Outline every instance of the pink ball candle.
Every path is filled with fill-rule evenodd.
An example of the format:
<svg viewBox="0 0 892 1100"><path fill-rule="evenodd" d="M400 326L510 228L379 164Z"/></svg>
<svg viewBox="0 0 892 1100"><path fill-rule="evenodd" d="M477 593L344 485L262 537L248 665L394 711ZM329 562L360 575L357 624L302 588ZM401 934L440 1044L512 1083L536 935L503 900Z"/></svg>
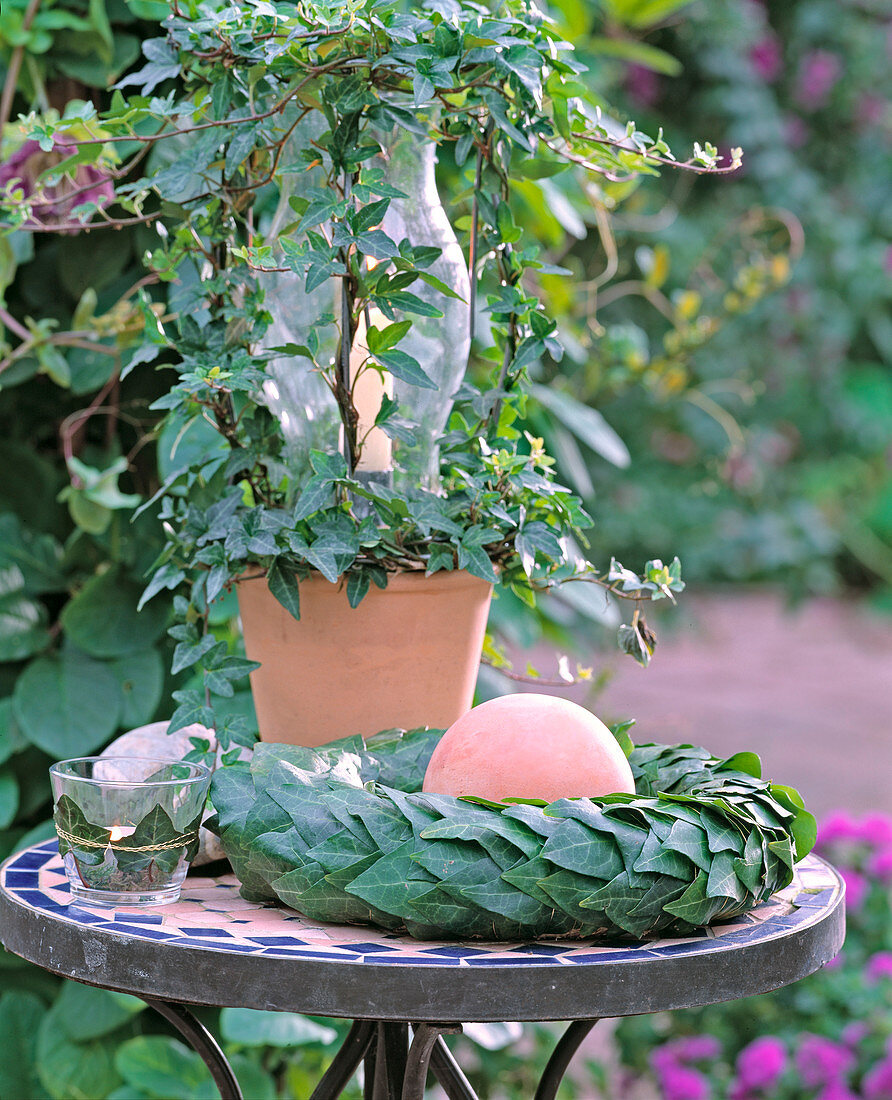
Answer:
<svg viewBox="0 0 892 1100"><path fill-rule="evenodd" d="M538 798L549 802L562 798L596 797L616 793L635 793L633 776L626 757L610 730L596 717L576 703L543 694L516 694L484 702L461 717L448 729L434 751L426 771L423 791L457 797L471 795L499 801L509 798Z"/></svg>

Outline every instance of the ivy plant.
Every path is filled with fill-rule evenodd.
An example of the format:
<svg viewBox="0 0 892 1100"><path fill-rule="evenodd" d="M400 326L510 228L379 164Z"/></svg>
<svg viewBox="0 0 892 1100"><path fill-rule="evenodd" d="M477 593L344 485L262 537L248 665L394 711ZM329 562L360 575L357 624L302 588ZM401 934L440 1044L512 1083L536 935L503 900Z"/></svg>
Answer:
<svg viewBox="0 0 892 1100"><path fill-rule="evenodd" d="M107 110L75 102L59 117L46 112L21 117L22 132L43 151L65 151L25 189L15 176L5 183L6 228L44 228L52 187L67 176L72 189L52 228L156 226L159 243L148 252L149 281L177 286L177 309L163 315L141 286L130 308L140 313L122 374L151 361L176 375L155 405L178 438L190 436L187 460L171 469L157 496L167 541L142 600L188 586L189 600L178 602L176 669L200 668L204 686L180 692L171 731L196 721L213 724L212 695L227 697L252 664L225 652L208 631L209 608L247 568L263 570L278 601L299 617L299 582L311 569L345 585L352 605L396 570L465 570L508 587L529 603L541 589L569 581L590 581L637 603L681 590L680 566L651 562L641 577L617 564L599 571L577 549L589 520L578 499L557 480L541 442L522 430L529 367L562 356L557 327L534 291L537 278L555 273L514 222L511 199L514 183L571 172L606 181L632 181L668 165L700 173L733 171L740 163L739 149L725 163L712 145L695 143L691 158L679 162L664 139L607 119L571 48L534 4L513 0L494 15L478 4L434 3L408 11L386 0L333 5L256 2L239 9L216 0L174 0L160 36L143 42L144 66L121 80ZM401 347L415 319L441 312L416 290L424 284L445 296L456 293L428 271L439 250L390 237L381 226L391 202L401 197L376 166L388 131L420 132L453 160L466 189L466 242L472 278L469 317L478 317L477 294L485 294L488 332L477 334L480 358L492 364L488 384L461 388L443 445L439 492L405 482L397 489L356 476L365 440L358 427L354 385L363 372L384 372L417 387L434 387L422 364ZM327 385L338 408L342 444L314 453L305 477L285 462L283 431L262 397L271 361L282 354L303 357ZM270 320L259 275L272 269L293 272L309 293L329 279L337 283L339 309L319 315L306 344L270 348L263 342ZM320 170L325 184L290 200L295 220L280 237L265 239L259 227L287 176ZM121 507L111 467L93 484L71 459L70 503L90 523L89 509ZM409 453L413 426L388 398L374 424ZM623 649L647 664L654 638L637 610L619 638ZM13 355L51 354L54 334L44 326L25 336ZM77 177L92 166L115 183L114 196ZM250 739L237 718L218 731L224 744ZM368 322L359 375L350 371L363 315ZM337 353L326 359L317 336L322 329L335 330ZM314 130L299 128L307 116L319 120Z"/></svg>

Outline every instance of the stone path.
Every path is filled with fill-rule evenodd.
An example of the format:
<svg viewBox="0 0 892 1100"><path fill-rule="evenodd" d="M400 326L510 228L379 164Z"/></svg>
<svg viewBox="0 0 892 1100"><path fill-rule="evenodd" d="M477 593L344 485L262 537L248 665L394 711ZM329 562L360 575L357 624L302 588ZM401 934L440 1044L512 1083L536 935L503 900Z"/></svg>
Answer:
<svg viewBox="0 0 892 1100"><path fill-rule="evenodd" d="M684 596L680 607L650 615L659 635L659 647L650 668L645 671L620 654L608 659L614 676L591 708L606 720L636 717L635 740L700 743L721 757L745 749L761 755L764 776L799 789L808 805L819 818L840 807L860 814L876 810L892 814L892 620L851 602L821 598L789 610L778 593L759 591ZM540 669L553 667L554 659L540 652L535 655ZM575 687L565 694L586 703L586 688Z"/></svg>

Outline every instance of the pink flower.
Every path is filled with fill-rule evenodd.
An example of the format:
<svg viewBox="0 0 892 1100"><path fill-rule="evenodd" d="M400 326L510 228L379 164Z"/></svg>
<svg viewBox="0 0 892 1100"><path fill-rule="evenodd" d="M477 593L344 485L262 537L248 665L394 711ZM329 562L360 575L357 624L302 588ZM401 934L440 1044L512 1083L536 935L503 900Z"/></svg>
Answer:
<svg viewBox="0 0 892 1100"><path fill-rule="evenodd" d="M0 188L13 181L18 181L26 199L35 196L34 216L32 223L50 227L68 222L73 208L91 201L102 207L114 199L114 188L108 173L96 164L81 164L75 169L73 176L67 175L53 184L37 184L38 177L46 170L61 162L77 151L77 142L66 137L57 137L53 149L48 152L42 150L38 142L27 139L0 167ZM75 228L64 232L78 232Z"/></svg>
<svg viewBox="0 0 892 1100"><path fill-rule="evenodd" d="M671 1052L679 1062L683 1063L717 1058L721 1050L721 1046L718 1040L712 1036L704 1034L700 1035L684 1037L675 1041L671 1045Z"/></svg>
<svg viewBox="0 0 892 1100"><path fill-rule="evenodd" d="M852 1093L842 1081L832 1081L825 1086L817 1095L814 1100L862 1100L857 1094Z"/></svg>
<svg viewBox="0 0 892 1100"><path fill-rule="evenodd" d="M795 1064L804 1085L813 1087L839 1082L854 1064L855 1058L852 1052L843 1045L820 1036L806 1033L802 1037L795 1056Z"/></svg>
<svg viewBox="0 0 892 1100"><path fill-rule="evenodd" d="M888 102L881 96L865 93L860 96L858 102L856 110L856 119L862 126L869 127L880 125L885 117L888 109Z"/></svg>
<svg viewBox="0 0 892 1100"><path fill-rule="evenodd" d="M849 909L854 910L858 909L862 903L868 891L868 881L862 874L849 868L840 867L839 870L846 887L846 904Z"/></svg>
<svg viewBox="0 0 892 1100"><path fill-rule="evenodd" d="M874 982L884 978L892 978L892 951L879 951L871 956L868 961L865 968L864 975L867 981Z"/></svg>
<svg viewBox="0 0 892 1100"><path fill-rule="evenodd" d="M795 98L798 104L808 110L816 110L824 105L842 73L842 65L837 55L829 51L817 49L811 51L804 56L800 64L796 79Z"/></svg>
<svg viewBox="0 0 892 1100"><path fill-rule="evenodd" d="M771 1089L783 1072L788 1057L784 1043L776 1037L764 1036L757 1039L747 1045L740 1053L736 1061L736 1068L739 1084L744 1092L748 1092Z"/></svg>
<svg viewBox="0 0 892 1100"><path fill-rule="evenodd" d="M861 1020L848 1025L843 1030L841 1036L844 1043L848 1046L856 1048L870 1032L870 1026Z"/></svg>
<svg viewBox="0 0 892 1100"><path fill-rule="evenodd" d="M709 1094L709 1088L707 1080L701 1073L680 1064L675 1063L666 1065L658 1077L664 1100L708 1100Z"/></svg>
<svg viewBox="0 0 892 1100"><path fill-rule="evenodd" d="M875 813L867 815L860 823L858 831L860 839L872 847L877 848L885 848L892 844L892 819L883 814Z"/></svg>
<svg viewBox="0 0 892 1100"><path fill-rule="evenodd" d="M831 813L821 822L818 833L818 845L822 847L841 841L850 842L860 840L860 824L846 811L840 810Z"/></svg>
<svg viewBox="0 0 892 1100"><path fill-rule="evenodd" d="M867 867L868 874L872 877L885 881L892 879L892 847L873 854L868 862Z"/></svg>
<svg viewBox="0 0 892 1100"><path fill-rule="evenodd" d="M776 36L769 32L764 35L749 51L749 60L754 71L759 78L770 83L775 81L781 73L783 65L782 53Z"/></svg>
<svg viewBox="0 0 892 1100"><path fill-rule="evenodd" d="M892 1058L888 1058L874 1065L865 1076L862 1083L862 1094L865 1100L892 1100Z"/></svg>
<svg viewBox="0 0 892 1100"><path fill-rule="evenodd" d="M886 251L884 261L884 269L886 273L892 275L892 245L889 245Z"/></svg>
<svg viewBox="0 0 892 1100"><path fill-rule="evenodd" d="M798 115L794 113L787 113L783 119L785 137L788 144L793 148L801 148L807 143L810 135L810 129L803 119Z"/></svg>

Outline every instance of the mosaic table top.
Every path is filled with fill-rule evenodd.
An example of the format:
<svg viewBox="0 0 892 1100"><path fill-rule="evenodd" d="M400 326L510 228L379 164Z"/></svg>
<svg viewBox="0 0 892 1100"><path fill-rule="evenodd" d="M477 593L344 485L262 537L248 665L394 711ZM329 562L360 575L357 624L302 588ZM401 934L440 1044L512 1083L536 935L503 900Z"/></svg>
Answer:
<svg viewBox="0 0 892 1100"><path fill-rule="evenodd" d="M187 877L179 902L162 906L106 909L72 901L55 840L16 853L0 869L0 939L9 950L55 973L111 989L183 1003L273 1009L336 1017L412 1021L568 1020L627 1015L709 1003L764 992L811 974L839 951L844 935L843 883L832 867L813 856L801 862L791 885L743 918L708 928L700 934L620 945L588 940L542 940L530 943L424 942L380 930L315 922L288 908L255 904L240 898L234 875Z"/></svg>
<svg viewBox="0 0 892 1100"><path fill-rule="evenodd" d="M424 942L373 928L320 923L284 907L263 906L240 898L238 881L231 873L212 878L193 873L186 879L179 902L160 906L107 909L72 901L55 839L16 854L0 870L0 887L18 904L65 923L86 926L91 930L209 951L290 958L325 959L334 963L350 961L449 967L538 964L558 967L612 961L622 958L691 955L778 937L814 922L838 901L843 885L831 866L813 856L801 862L791 885L742 918L708 928L698 935L651 940L626 946L606 945L590 940L482 944L478 943Z"/></svg>

